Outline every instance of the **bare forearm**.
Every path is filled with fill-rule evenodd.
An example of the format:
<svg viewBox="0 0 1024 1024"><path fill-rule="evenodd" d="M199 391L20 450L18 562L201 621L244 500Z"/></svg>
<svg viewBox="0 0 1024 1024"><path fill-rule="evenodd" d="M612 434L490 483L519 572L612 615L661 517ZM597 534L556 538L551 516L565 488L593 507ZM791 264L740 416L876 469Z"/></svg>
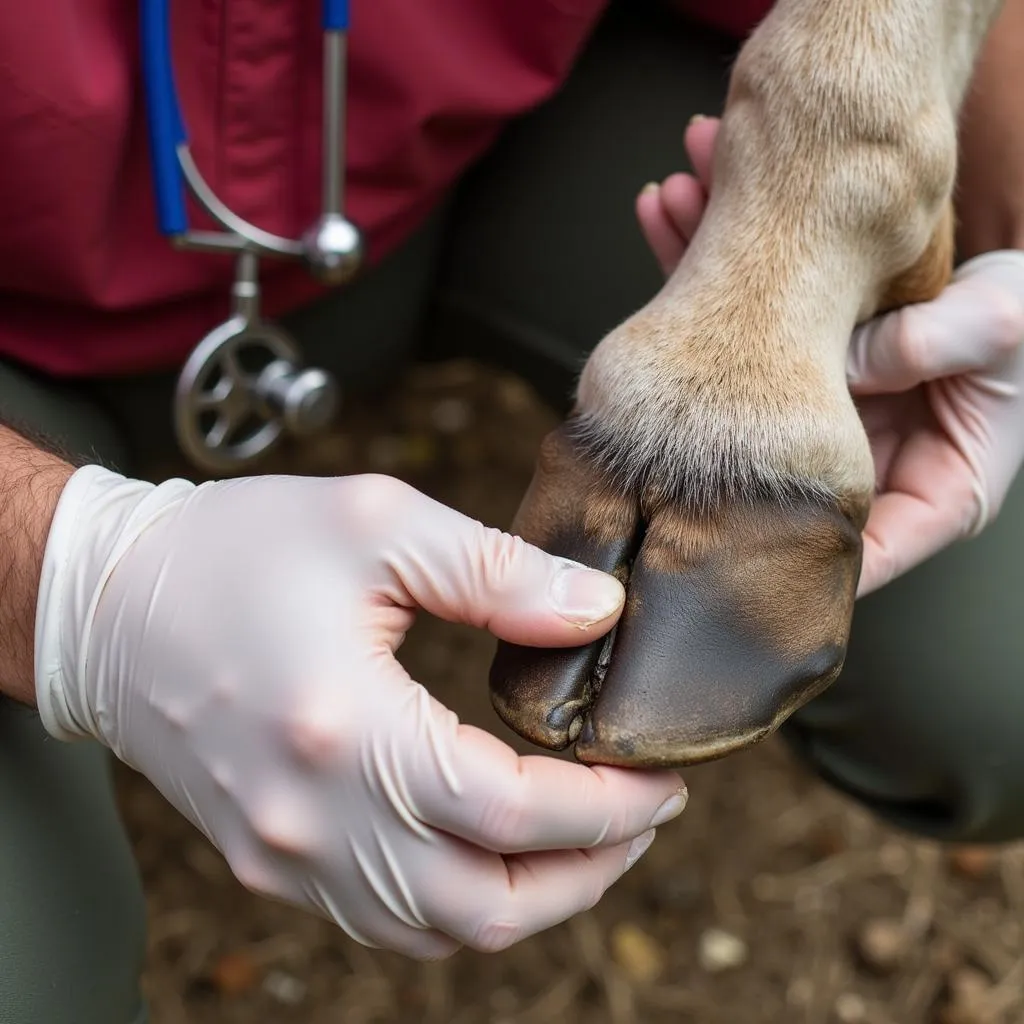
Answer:
<svg viewBox="0 0 1024 1024"><path fill-rule="evenodd" d="M43 554L50 525L61 491L74 469L68 462L37 447L10 429L0 426L0 695L28 704L34 704L34 637L36 602Z"/></svg>
<svg viewBox="0 0 1024 1024"><path fill-rule="evenodd" d="M958 247L963 259L999 248L1024 249L1024 0L1006 0L982 51L961 115L961 147L957 210L959 220Z"/></svg>

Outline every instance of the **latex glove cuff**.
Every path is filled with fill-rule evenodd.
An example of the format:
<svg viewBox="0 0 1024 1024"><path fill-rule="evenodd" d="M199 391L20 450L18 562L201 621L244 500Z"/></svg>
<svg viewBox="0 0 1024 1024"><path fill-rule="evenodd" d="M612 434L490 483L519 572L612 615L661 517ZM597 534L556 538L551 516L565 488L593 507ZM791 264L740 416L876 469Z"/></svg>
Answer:
<svg viewBox="0 0 1024 1024"><path fill-rule="evenodd" d="M96 465L81 467L70 477L58 501L46 542L39 585L34 638L35 693L42 724L51 736L66 741L89 735L103 741L102 723L96 720L84 695L85 668L95 611L106 583L124 554L150 525L184 500L197 485L177 478L158 486L129 478Z"/></svg>

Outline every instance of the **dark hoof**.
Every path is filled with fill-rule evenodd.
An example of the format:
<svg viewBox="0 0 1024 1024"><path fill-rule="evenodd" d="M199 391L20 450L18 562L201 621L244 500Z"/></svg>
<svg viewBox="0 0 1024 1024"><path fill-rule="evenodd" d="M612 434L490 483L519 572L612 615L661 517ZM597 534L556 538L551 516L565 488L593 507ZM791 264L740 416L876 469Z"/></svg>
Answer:
<svg viewBox="0 0 1024 1024"><path fill-rule="evenodd" d="M573 456L572 446L562 431L556 431L544 440L535 474L512 529L516 533L545 550L617 576L625 584L635 551L639 509L635 503L607 487L599 476ZM599 676L603 641L580 648L538 650L504 643L499 644L491 672L491 698L501 718L522 737L550 749L563 749L575 741L593 701Z"/></svg>
<svg viewBox="0 0 1024 1024"><path fill-rule="evenodd" d="M648 511L643 523L636 503L617 495L600 474L575 456L564 427L546 439L541 459L513 530L545 550L616 574L627 585L627 604L613 635L582 649L549 650L500 644L491 672L491 694L500 717L520 735L545 748L562 749L572 744L579 761L635 767L677 767L713 759L748 747L775 730L792 713L823 690L838 676L845 654L861 557L860 531L843 512L803 497L730 503L713 512L697 513L667 504Z"/></svg>

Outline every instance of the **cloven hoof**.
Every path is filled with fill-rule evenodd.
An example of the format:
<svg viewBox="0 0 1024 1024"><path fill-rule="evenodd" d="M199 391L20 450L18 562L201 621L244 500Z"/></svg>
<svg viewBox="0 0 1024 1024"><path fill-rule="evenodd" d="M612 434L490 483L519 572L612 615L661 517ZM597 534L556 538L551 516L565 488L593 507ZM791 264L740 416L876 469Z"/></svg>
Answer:
<svg viewBox="0 0 1024 1024"><path fill-rule="evenodd" d="M665 502L646 509L641 501L622 494L575 448L569 424L546 437L535 474L512 530L548 552L615 574L627 588L626 608L611 635L583 648L551 650L500 643L490 675L492 701L500 717L521 736L544 748L560 750L572 745L580 762L637 767L679 767L720 757L755 744L836 679L844 661L860 567L862 518L800 495L787 500L738 501L700 514Z"/></svg>

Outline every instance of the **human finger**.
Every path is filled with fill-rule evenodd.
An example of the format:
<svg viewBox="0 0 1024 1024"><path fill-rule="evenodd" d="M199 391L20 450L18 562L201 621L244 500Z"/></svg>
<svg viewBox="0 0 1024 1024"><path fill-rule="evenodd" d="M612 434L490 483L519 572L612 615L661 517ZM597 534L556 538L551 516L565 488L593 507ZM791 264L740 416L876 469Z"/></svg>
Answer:
<svg viewBox="0 0 1024 1024"><path fill-rule="evenodd" d="M908 306L863 325L854 332L847 355L847 379L852 393L873 394L903 392L931 380L987 369L1018 349L1024 339L1024 307L1011 295L979 278L967 278L950 284L938 298L927 303Z"/></svg>
<svg viewBox="0 0 1024 1024"><path fill-rule="evenodd" d="M390 584L381 588L396 604L417 606L445 620L487 629L501 639L522 645L566 647L590 643L608 631L622 610L625 594L621 583L610 575L550 554L507 532L487 527L399 482L384 478L383 489L394 491L392 502L400 510L385 516L386 540L382 542L383 561L391 571Z"/></svg>
<svg viewBox="0 0 1024 1024"><path fill-rule="evenodd" d="M478 847L506 854L534 851L613 846L629 840L679 815L685 807L687 791L680 777L672 771L644 771L581 765L545 756L521 756L497 738L472 726L460 725L450 735L429 730L433 750L424 745L417 751L414 769L406 773L412 804L423 823L457 836Z"/></svg>
<svg viewBox="0 0 1024 1024"><path fill-rule="evenodd" d="M498 952L593 907L610 887L645 852L654 838L653 830L631 842L595 850L575 850L530 853L512 857L479 854L477 862L463 871L458 890L438 891L427 899L428 915L434 926L468 947L483 952Z"/></svg>
<svg viewBox="0 0 1024 1024"><path fill-rule="evenodd" d="M668 176L662 184L659 195L662 207L685 246L688 246L696 232L707 206L707 196L702 186L693 175L679 173Z"/></svg>
<svg viewBox="0 0 1024 1024"><path fill-rule="evenodd" d="M712 184L713 151L721 122L719 118L696 115L689 123L684 134L684 145L696 176L705 191L709 191Z"/></svg>
<svg viewBox="0 0 1024 1024"><path fill-rule="evenodd" d="M885 491L874 500L863 534L864 547L861 573L857 593L858 598L878 589L904 574L956 541L973 534L980 516L984 515L985 500L961 456L937 435L923 435L913 440L895 459Z"/></svg>
<svg viewBox="0 0 1024 1024"><path fill-rule="evenodd" d="M637 197L635 207L636 216L643 236L662 272L666 277L670 276L685 252L686 240L680 233L671 219L661 200L661 185L652 182L642 190Z"/></svg>

